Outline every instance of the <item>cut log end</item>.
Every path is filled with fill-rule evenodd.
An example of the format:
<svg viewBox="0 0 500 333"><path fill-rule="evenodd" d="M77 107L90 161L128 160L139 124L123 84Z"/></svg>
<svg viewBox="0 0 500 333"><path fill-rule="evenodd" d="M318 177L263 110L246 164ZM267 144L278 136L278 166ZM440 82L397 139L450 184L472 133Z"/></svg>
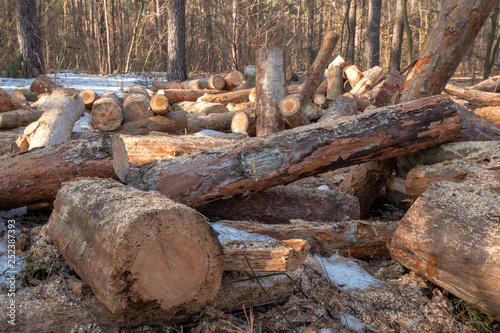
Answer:
<svg viewBox="0 0 500 333"><path fill-rule="evenodd" d="M300 108L300 104L299 97L290 95L281 100L279 106L281 113L285 116L291 116L295 114Z"/></svg>
<svg viewBox="0 0 500 333"><path fill-rule="evenodd" d="M157 94L152 97L150 101L150 107L152 111L156 114L162 115L168 112L169 110L169 101L167 97L163 94Z"/></svg>
<svg viewBox="0 0 500 333"><path fill-rule="evenodd" d="M85 104L85 106L91 108L92 105L97 98L98 100L98 96L93 90L89 89L86 89L81 92L80 91L80 96L81 96Z"/></svg>
<svg viewBox="0 0 500 333"><path fill-rule="evenodd" d="M236 112L232 119L231 124L231 132L233 133L237 133L248 134L247 130L248 130L250 122L246 113L242 111L238 111L240 112Z"/></svg>

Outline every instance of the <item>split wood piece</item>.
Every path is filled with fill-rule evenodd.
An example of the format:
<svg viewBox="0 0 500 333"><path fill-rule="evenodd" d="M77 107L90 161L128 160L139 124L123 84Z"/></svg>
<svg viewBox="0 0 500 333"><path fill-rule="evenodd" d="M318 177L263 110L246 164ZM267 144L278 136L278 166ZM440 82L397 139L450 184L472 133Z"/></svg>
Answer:
<svg viewBox="0 0 500 333"><path fill-rule="evenodd" d="M208 94L211 95L226 93L227 91L203 90L194 90L172 89L166 89L164 90L159 90L158 93L163 93L168 99L171 104L178 102L187 101L197 101L200 97Z"/></svg>
<svg viewBox="0 0 500 333"><path fill-rule="evenodd" d="M500 92L500 75L492 77L491 77L473 86L469 87L468 88L468 89L481 91L488 92Z"/></svg>
<svg viewBox="0 0 500 333"><path fill-rule="evenodd" d="M255 103L256 97L256 91L255 87L253 88L251 88L249 92L249 102L254 103Z"/></svg>
<svg viewBox="0 0 500 333"><path fill-rule="evenodd" d="M341 192L306 188L295 185L277 186L245 196L235 197L229 199L214 201L196 208L203 214L213 220L221 219L238 220L250 220L268 224L289 223L290 219L300 219L310 221L338 221L348 219L360 219L359 201L354 197Z"/></svg>
<svg viewBox="0 0 500 333"><path fill-rule="evenodd" d="M102 131L111 131L115 130L119 128L123 121L123 113L119 97L113 93L109 92L103 94L102 97L95 101L93 105L91 113L92 123L95 128Z"/></svg>
<svg viewBox="0 0 500 333"><path fill-rule="evenodd" d="M496 158L495 156L500 156L500 142L496 141L468 141L464 142L452 142L425 149L404 155L398 157L398 165L403 172L407 172L419 165L430 165L456 159L466 159L475 160L480 159L484 160L488 159L490 160Z"/></svg>
<svg viewBox="0 0 500 333"><path fill-rule="evenodd" d="M94 103L99 97L93 90L89 89L86 89L82 91L81 90L80 94L87 108L92 109Z"/></svg>
<svg viewBox="0 0 500 333"><path fill-rule="evenodd" d="M93 178L83 178L63 185L56 198L53 211L46 227L47 233L72 269L89 285L97 299L114 314L132 313L158 306L167 318L172 317L179 311L185 314L195 314L215 299L222 279L223 265L221 246L214 231L195 210L174 202L155 192L143 192L113 180Z"/></svg>
<svg viewBox="0 0 500 333"><path fill-rule="evenodd" d="M227 90L231 90L236 88L242 84L245 79L244 75L239 71L232 71L224 76L225 84L223 88L221 89Z"/></svg>
<svg viewBox="0 0 500 333"><path fill-rule="evenodd" d="M196 153L173 159L153 162L146 168L141 168L132 176L130 184L142 189L155 190L179 202L194 206L198 206L217 199L227 198L250 191L257 191L277 185L290 183L295 180L326 171L372 160L382 160L450 141L459 133L461 126L457 111L457 106L449 97L439 95L428 98L396 106L382 108L352 117L344 117L336 120L327 118L313 125L299 129L286 131L272 136L248 140L243 144L211 150L205 153ZM226 114L213 114L207 116L217 116Z"/></svg>
<svg viewBox="0 0 500 333"><path fill-rule="evenodd" d="M257 137L270 135L281 131L285 129L285 123L283 118L288 122L287 117L283 117L280 108L280 102L286 95L283 51L275 47L267 47L258 49L256 56L256 66L255 89L256 93L255 108L257 133Z"/></svg>
<svg viewBox="0 0 500 333"><path fill-rule="evenodd" d="M337 98L343 94L343 71L342 67L338 66L329 66L327 76L327 92L326 97L333 100Z"/></svg>
<svg viewBox="0 0 500 333"><path fill-rule="evenodd" d="M387 198L392 205L396 207L405 211L408 210L411 205L412 201L406 192L405 179L396 176L390 175L387 180L385 184L385 190Z"/></svg>
<svg viewBox="0 0 500 333"><path fill-rule="evenodd" d="M40 118L26 127L22 136L21 141L25 141L29 145L29 149L61 143L69 140L75 123L83 115L85 108L84 102L76 91L63 88L55 90L38 104L38 109L44 111Z"/></svg>
<svg viewBox="0 0 500 333"><path fill-rule="evenodd" d="M0 113L0 129L7 129L19 127L36 121L40 118L44 111L34 110L28 110L20 109L18 110L7 111Z"/></svg>
<svg viewBox="0 0 500 333"><path fill-rule="evenodd" d="M182 82L181 85L182 89L189 90L197 90L201 89L200 84L199 86L199 81L195 79L191 79L193 80L187 80Z"/></svg>
<svg viewBox="0 0 500 333"><path fill-rule="evenodd" d="M464 89L451 84L447 84L444 90L444 92L455 97L466 100L473 103L478 104L489 106L500 106L500 93L496 93L484 92L481 91Z"/></svg>
<svg viewBox="0 0 500 333"><path fill-rule="evenodd" d="M151 111L149 110L150 102L150 98L148 92L141 86L133 86L127 90L123 98L123 122L126 123L148 118L156 115Z"/></svg>
<svg viewBox="0 0 500 333"><path fill-rule="evenodd" d="M201 102L202 101L208 102L219 103L226 105L229 103L241 103L249 101L249 95L250 89L245 90L233 91L230 92L224 91L224 93L217 93L215 94L205 93L195 101Z"/></svg>
<svg viewBox="0 0 500 333"><path fill-rule="evenodd" d="M114 133L136 135L145 135L152 131L171 133L188 128L188 118L185 112L181 111L176 112L170 112L167 116L159 115L148 118L126 123L119 127Z"/></svg>
<svg viewBox="0 0 500 333"><path fill-rule="evenodd" d="M324 255L331 255L337 252L341 255L346 255L357 258L363 259L377 257L389 257L389 251L387 247L400 221L380 222L382 221L367 221L349 220L333 223L328 223L308 222L300 220L295 220L290 224L275 224L271 225L244 221L235 221L223 220L216 223L252 233L266 235L279 240L296 239L304 239L310 244L312 252L318 253Z"/></svg>
<svg viewBox="0 0 500 333"><path fill-rule="evenodd" d="M151 90L155 92L158 92L159 90L166 89L183 89L180 81L178 80L168 82L162 81L155 79L152 84Z"/></svg>
<svg viewBox="0 0 500 333"><path fill-rule="evenodd" d="M37 101L39 95L29 90L21 89L23 90L14 90L11 94L13 97L21 99L20 95L22 95L24 96L24 100L31 102L33 102Z"/></svg>
<svg viewBox="0 0 500 333"><path fill-rule="evenodd" d="M90 177L117 178L113 168L111 149L111 135L107 134L94 134L86 139L66 142L61 144L34 149L27 152L0 157L0 166L2 182L0 182L0 210L7 210L32 204L52 201L60 188L61 183L77 177Z"/></svg>
<svg viewBox="0 0 500 333"><path fill-rule="evenodd" d="M238 103L236 104L230 103L225 107L227 107L229 111L234 111L248 109L254 109L255 105L253 102L246 102L242 103Z"/></svg>
<svg viewBox="0 0 500 333"><path fill-rule="evenodd" d="M367 101L363 99L356 95L354 95L349 92L345 93L342 95L345 96L355 100L356 101L357 109L359 112L363 112L371 105L370 102Z"/></svg>
<svg viewBox="0 0 500 333"><path fill-rule="evenodd" d="M155 94L150 100L150 108L155 114L160 115L164 115L169 112L169 101L167 97L163 94Z"/></svg>
<svg viewBox="0 0 500 333"><path fill-rule="evenodd" d="M383 83L379 91L374 98L373 105L380 107L386 106L390 104L393 97L398 93L405 78L406 77L395 70L392 70L388 75L386 79Z"/></svg>
<svg viewBox="0 0 500 333"><path fill-rule="evenodd" d="M0 88L0 112L10 111L20 109L22 109L21 103L16 100L13 96L4 90Z"/></svg>
<svg viewBox="0 0 500 333"><path fill-rule="evenodd" d="M16 143L16 139L18 138L19 134L19 130L16 128L12 129L5 129L1 131L0 132L0 157L6 154L11 153L15 153L19 152L19 148Z"/></svg>
<svg viewBox="0 0 500 333"><path fill-rule="evenodd" d="M204 129L217 131L224 132L230 132L232 120L234 116L237 112L246 112L250 116L254 115L254 111L239 110L241 111L232 111L223 113L219 113L207 114L201 113L195 114L197 113L188 114L187 117L188 124L187 129L187 133L196 133Z"/></svg>
<svg viewBox="0 0 500 333"><path fill-rule="evenodd" d="M447 182L440 182L433 185L418 198L402 220L392 240L390 249L392 258L421 276L467 302L495 319L500 320L500 268L500 233L498 217L500 213L500 193L488 188L488 184L476 183L467 183L459 184Z"/></svg>
<svg viewBox="0 0 500 333"><path fill-rule="evenodd" d="M344 68L344 73L348 80L351 86L351 87L355 87L358 83L363 77L363 75L361 71L354 65L351 65Z"/></svg>
<svg viewBox="0 0 500 333"><path fill-rule="evenodd" d="M302 107L303 112L310 121L317 121L322 115L322 111L321 107L313 103L307 103ZM324 96L322 95L316 95L319 96Z"/></svg>
<svg viewBox="0 0 500 333"><path fill-rule="evenodd" d="M287 95L299 94L302 92L304 85L305 84L293 84L295 85L290 85L286 87Z"/></svg>
<svg viewBox="0 0 500 333"><path fill-rule="evenodd" d="M160 136L156 135L128 135L118 134L113 137L112 145L113 155L113 165L118 178L125 183L131 168L148 163L155 160L161 160L175 157L212 148L234 143L236 140L223 139L206 136L199 136L185 135L181 136L165 135Z"/></svg>
<svg viewBox="0 0 500 333"><path fill-rule="evenodd" d="M39 95L45 93L50 94L56 89L61 87L62 86L58 85L45 75L40 75L33 81L30 87L30 91L37 93Z"/></svg>
<svg viewBox="0 0 500 333"><path fill-rule="evenodd" d="M319 119L321 120L330 118L335 119L342 117L354 115L358 113L358 105L354 99L346 96L340 96L332 102L330 104L324 115Z"/></svg>
<svg viewBox="0 0 500 333"><path fill-rule="evenodd" d="M416 167L409 171L406 180L406 193L414 199L421 195L423 192L433 184L440 181L457 182L457 183L464 182L488 184L492 189L496 188L500 192L500 170L495 170L495 168L500 168L500 156L497 156L496 160L490 161L483 161L480 159L477 161L454 160L436 164Z"/></svg>
<svg viewBox="0 0 500 333"><path fill-rule="evenodd" d="M183 111L187 113L203 113L207 114L216 113L222 113L229 112L229 109L224 105L220 103L204 102L192 102L189 101L185 102L179 102L172 105L172 111Z"/></svg>
<svg viewBox="0 0 500 333"><path fill-rule="evenodd" d="M256 123L255 114L253 113L243 111L239 111L234 114L231 123L231 133L239 133L244 134L250 136L256 136Z"/></svg>
<svg viewBox="0 0 500 333"><path fill-rule="evenodd" d="M498 107L485 107L474 110L474 113L494 123L498 126L500 126L500 106Z"/></svg>
<svg viewBox="0 0 500 333"><path fill-rule="evenodd" d="M332 66L338 66L342 68L346 67L347 63L339 54L330 64L329 67Z"/></svg>
<svg viewBox="0 0 500 333"><path fill-rule="evenodd" d="M285 72L285 78L286 82L294 81L298 81L299 79L298 75L289 68L287 68Z"/></svg>
<svg viewBox="0 0 500 333"><path fill-rule="evenodd" d="M226 82L224 78L220 75L216 75L209 77L205 78L197 79L199 85L201 89L210 89L221 90L225 88Z"/></svg>
<svg viewBox="0 0 500 333"><path fill-rule="evenodd" d="M302 266L310 250L310 246L307 241L300 239L292 239L281 241L252 241L248 242L235 240L222 243L223 250L224 271L256 272L291 272Z"/></svg>
<svg viewBox="0 0 500 333"><path fill-rule="evenodd" d="M500 126L498 126L494 123L472 112L461 106L459 106L459 113L462 123L462 129L459 135L454 141L491 141L493 140L500 141Z"/></svg>
<svg viewBox="0 0 500 333"><path fill-rule="evenodd" d="M380 66L376 66L363 73L363 78L354 86L350 92L351 94L360 96L361 97L370 90L374 88L383 75L383 70Z"/></svg>

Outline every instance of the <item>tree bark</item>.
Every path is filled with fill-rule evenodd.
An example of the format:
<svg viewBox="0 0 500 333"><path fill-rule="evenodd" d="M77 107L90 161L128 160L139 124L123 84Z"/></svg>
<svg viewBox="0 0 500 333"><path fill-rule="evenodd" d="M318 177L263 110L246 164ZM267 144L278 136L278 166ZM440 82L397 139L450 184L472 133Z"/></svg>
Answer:
<svg viewBox="0 0 500 333"><path fill-rule="evenodd" d="M185 57L186 57L185 34L186 29L185 24L185 7L186 5L185 0L168 0L168 66L169 80L180 80L181 82L186 80L186 62Z"/></svg>
<svg viewBox="0 0 500 333"><path fill-rule="evenodd" d="M101 98L94 102L91 114L93 127L102 131L111 131L115 130L119 128L123 121L123 113L119 97L112 93L105 93Z"/></svg>
<svg viewBox="0 0 500 333"><path fill-rule="evenodd" d="M154 81L153 79L151 90L155 92L158 92L159 90L166 89L183 89L181 83L182 82L178 80L165 82L155 79Z"/></svg>
<svg viewBox="0 0 500 333"><path fill-rule="evenodd" d="M32 83L30 86L30 91L34 92L40 95L41 94L45 93L49 94L53 92L56 89L60 87L60 86L55 83L49 78L45 75L39 75Z"/></svg>
<svg viewBox="0 0 500 333"><path fill-rule="evenodd" d="M346 0L351 2L350 3L348 17L348 38L347 47L346 60L349 65L355 65L355 52L356 30L356 12L357 8L356 0Z"/></svg>
<svg viewBox="0 0 500 333"><path fill-rule="evenodd" d="M178 102L187 101L196 101L203 96L210 95L214 95L224 93L227 91L204 90L194 90L172 89L167 89L165 90L161 90L168 99L171 104Z"/></svg>
<svg viewBox="0 0 500 333"><path fill-rule="evenodd" d="M500 106L500 93L496 93L484 92L481 91L464 89L448 83L444 89L444 92L455 97L466 100L473 103L478 104L489 106Z"/></svg>
<svg viewBox="0 0 500 333"><path fill-rule="evenodd" d="M183 111L187 113L203 113L207 114L216 113L224 113L229 112L229 109L224 105L220 103L204 102L192 102L189 101L185 102L180 102L172 105L172 111Z"/></svg>
<svg viewBox="0 0 500 333"><path fill-rule="evenodd" d="M401 72L401 53L403 38L404 27L403 8L402 0L396 0L396 8L394 24L392 35L389 66L389 71L396 70L394 71Z"/></svg>
<svg viewBox="0 0 500 333"><path fill-rule="evenodd" d="M214 154L192 154L184 158L154 162L147 168L140 168L129 183L141 189L156 190L179 202L194 206L198 206L216 199L227 198L250 191L258 191L275 185L288 183L303 177L333 169L361 163L370 160L382 160L425 148L452 140L459 133L461 126L457 111L457 105L447 96L437 96L393 107L380 108L357 116L334 120L327 118L313 125L293 131L286 131L276 135L257 139L249 140L244 144L223 149Z"/></svg>
<svg viewBox="0 0 500 333"><path fill-rule="evenodd" d="M356 101L352 98L345 96L341 96L333 101L328 108L323 116L320 120L326 119L330 117L333 119L336 119L341 117L346 116L354 115L358 113L358 107Z"/></svg>
<svg viewBox="0 0 500 333"><path fill-rule="evenodd" d="M19 127L36 121L40 118L44 111L18 109L20 110L14 110L0 113L0 129L7 129Z"/></svg>
<svg viewBox="0 0 500 333"><path fill-rule="evenodd" d="M188 120L185 112L181 111L176 112L171 112L166 116L159 115L148 118L126 123L119 127L114 133L136 135L144 135L154 131L159 132L164 132L169 133L184 129L188 127Z"/></svg>
<svg viewBox="0 0 500 333"><path fill-rule="evenodd" d="M196 101L200 102L201 101L219 103L226 105L229 103L241 103L249 101L249 94L251 89L246 89L248 90L243 90L235 91L220 93L213 94L207 93L201 95Z"/></svg>
<svg viewBox="0 0 500 333"><path fill-rule="evenodd" d="M20 109L22 109L21 102L20 104L17 100L4 90L0 88L0 113L2 112L15 110Z"/></svg>
<svg viewBox="0 0 500 333"><path fill-rule="evenodd" d="M465 141L489 141L491 140L500 141L500 127L478 115L460 106L458 110L462 123L462 129L459 136L454 140L458 142Z"/></svg>
<svg viewBox="0 0 500 333"><path fill-rule="evenodd" d="M367 69L380 65L380 25L382 4L382 0L368 0L368 22L367 33L366 56L366 67Z"/></svg>
<svg viewBox="0 0 500 333"><path fill-rule="evenodd" d="M387 76L387 77L383 83L381 88L376 95L372 104L378 107L381 107L389 105L394 96L398 93L401 86L404 80L404 75L401 75L397 70L391 70Z"/></svg>
<svg viewBox="0 0 500 333"><path fill-rule="evenodd" d="M167 318L173 318L176 312L195 314L215 298L221 283L223 266L221 246L215 233L202 217L190 208L178 204L156 193L143 192L111 180L92 178L85 178L64 184L56 198L53 212L47 225L47 232L71 268L89 285L97 299L114 314L135 313L158 306Z"/></svg>
<svg viewBox="0 0 500 333"><path fill-rule="evenodd" d="M149 110L150 102L150 98L148 92L143 87L139 86L134 86L129 89L125 92L123 99L123 122L126 123L148 118L154 116L155 114Z"/></svg>

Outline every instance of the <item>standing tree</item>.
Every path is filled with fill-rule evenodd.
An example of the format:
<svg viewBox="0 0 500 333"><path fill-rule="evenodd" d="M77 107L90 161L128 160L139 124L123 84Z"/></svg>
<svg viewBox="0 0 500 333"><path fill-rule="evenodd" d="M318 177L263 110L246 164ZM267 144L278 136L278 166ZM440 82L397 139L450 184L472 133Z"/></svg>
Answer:
<svg viewBox="0 0 500 333"><path fill-rule="evenodd" d="M185 33L186 29L185 22L185 0L168 0L168 74L169 80L175 80L186 81L186 62L185 58L186 54L185 39Z"/></svg>
<svg viewBox="0 0 500 333"><path fill-rule="evenodd" d="M20 52L22 57L22 74L24 78L32 78L45 73L43 56L41 43L41 39L38 21L36 1L34 0L16 0L16 7L17 31Z"/></svg>
<svg viewBox="0 0 500 333"><path fill-rule="evenodd" d="M392 38L389 67L389 71L393 69L399 71L401 70L401 49L403 38L403 30L404 26L403 17L403 9L401 0L396 0L396 7L395 20L394 24Z"/></svg>
<svg viewBox="0 0 500 333"><path fill-rule="evenodd" d="M348 34L347 51L346 60L348 64L355 64L355 51L356 29L356 0L347 0L350 1L348 20Z"/></svg>
<svg viewBox="0 0 500 333"><path fill-rule="evenodd" d="M366 58L366 69L368 69L379 65L380 61L380 26L381 14L382 0L369 0L368 19L367 39Z"/></svg>

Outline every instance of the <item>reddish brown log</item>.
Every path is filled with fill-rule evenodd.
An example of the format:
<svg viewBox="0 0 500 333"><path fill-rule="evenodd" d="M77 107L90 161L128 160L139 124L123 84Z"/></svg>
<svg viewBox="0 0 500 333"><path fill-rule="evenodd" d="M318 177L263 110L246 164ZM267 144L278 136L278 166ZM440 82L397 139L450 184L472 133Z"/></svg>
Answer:
<svg viewBox="0 0 500 333"><path fill-rule="evenodd" d="M116 133L135 135L144 135L154 131L159 132L164 132L169 133L184 129L188 127L188 119L185 112L181 111L176 112L171 112L166 116L159 115L144 119L139 120L132 122L126 123L119 127L115 132Z"/></svg>
<svg viewBox="0 0 500 333"><path fill-rule="evenodd" d="M304 85L305 84L293 84L295 85L290 85L286 87L287 95L290 95L299 94L302 92Z"/></svg>
<svg viewBox="0 0 500 333"><path fill-rule="evenodd" d="M498 126L494 123L474 113L469 111L463 107L459 105L459 113L462 123L462 129L459 135L455 141L489 141L491 140L500 141L500 126Z"/></svg>
<svg viewBox="0 0 500 333"><path fill-rule="evenodd" d="M210 77L198 79L196 80L201 89L209 89L220 90L224 89L226 82L224 78L220 75L215 75Z"/></svg>
<svg viewBox="0 0 500 333"><path fill-rule="evenodd" d="M380 107L385 106L390 104L392 99L399 91L403 82L405 77L396 70L392 70L388 75L386 79L383 83L381 88L375 97L374 102L373 100L373 105Z"/></svg>

